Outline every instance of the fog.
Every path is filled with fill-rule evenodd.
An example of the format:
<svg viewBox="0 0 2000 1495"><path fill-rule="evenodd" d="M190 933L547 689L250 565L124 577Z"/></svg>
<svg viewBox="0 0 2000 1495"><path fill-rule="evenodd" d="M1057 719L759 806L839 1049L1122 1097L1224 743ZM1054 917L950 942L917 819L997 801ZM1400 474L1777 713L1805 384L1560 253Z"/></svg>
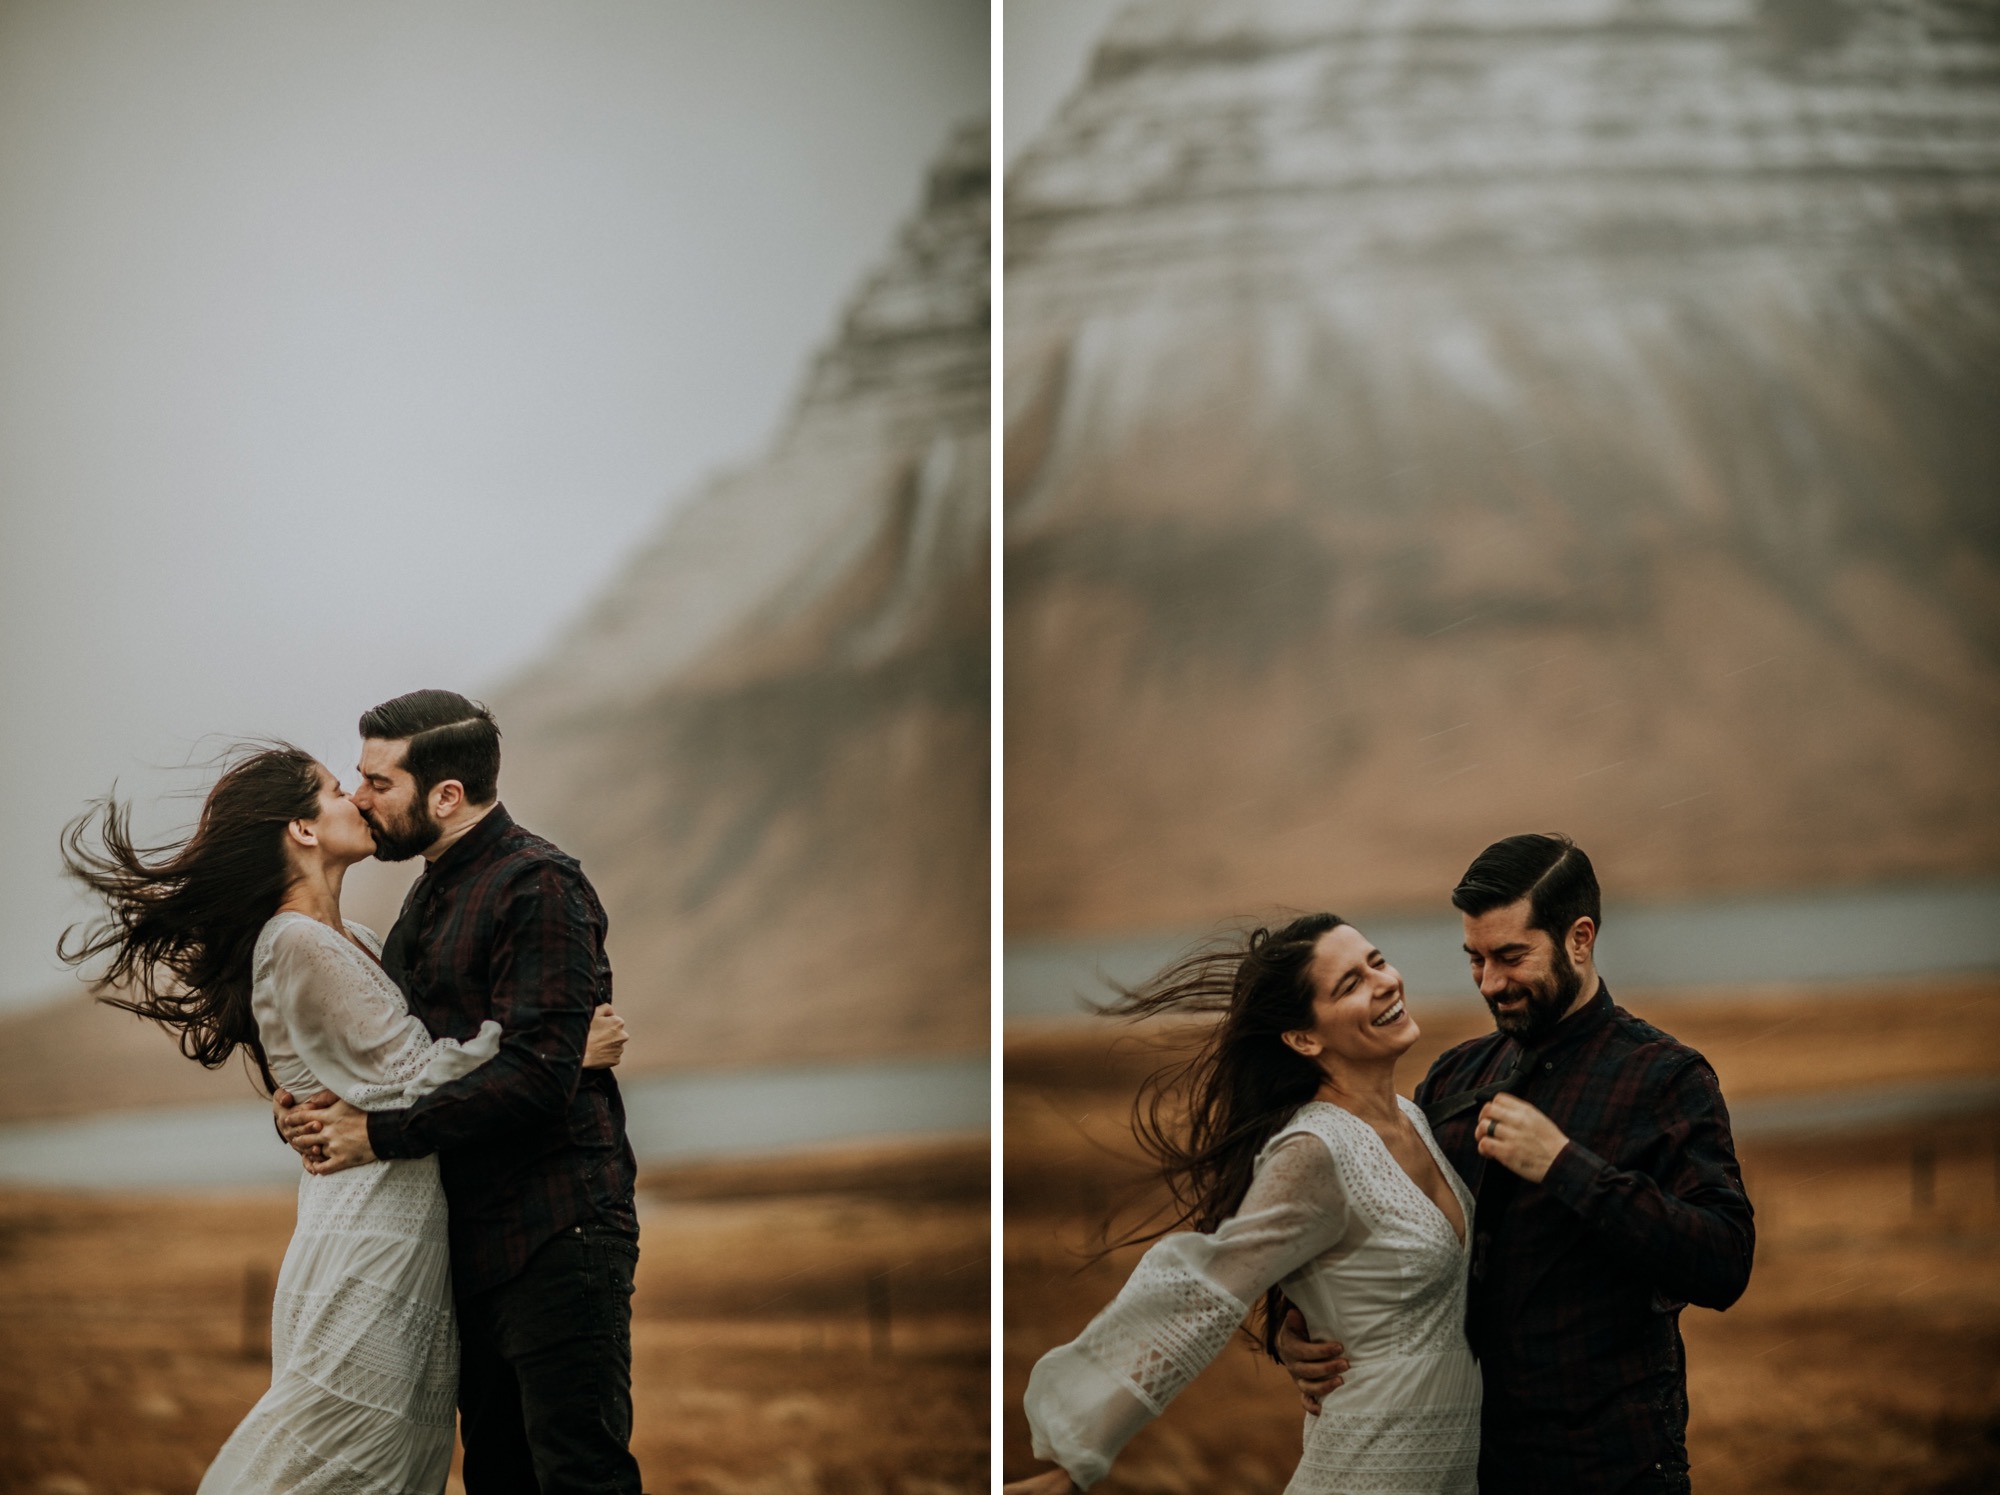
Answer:
<svg viewBox="0 0 2000 1495"><path fill-rule="evenodd" d="M702 475L753 455L771 433L852 286L918 199L923 166L952 123L987 109L987 6L958 0L731 3L274 6L214 0L168 6L0 4L0 773L0 1005L66 988L53 940L79 906L58 875L59 828L115 779L154 833L186 823L203 776L180 766L248 733L289 737L350 771L359 711L417 685L488 690L525 661Z"/></svg>

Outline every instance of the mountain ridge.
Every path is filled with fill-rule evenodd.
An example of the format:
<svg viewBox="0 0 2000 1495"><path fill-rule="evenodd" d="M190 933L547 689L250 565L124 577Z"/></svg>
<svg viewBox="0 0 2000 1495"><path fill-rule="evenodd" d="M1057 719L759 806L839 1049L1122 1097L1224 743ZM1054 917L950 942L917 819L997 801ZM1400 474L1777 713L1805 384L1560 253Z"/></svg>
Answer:
<svg viewBox="0 0 2000 1495"><path fill-rule="evenodd" d="M2000 447L1983 393L2000 380L2000 113L2000 24L1948 3L1827 8L1728 1L1418 0L1379 6L1155 0L1119 14L1083 84L1010 173L1007 189L1008 930L1019 937L1185 926L1273 905L1411 905L1437 899L1486 840L1526 828L1572 830L1628 897L1990 872L2000 861L2000 530L1994 506Z"/></svg>

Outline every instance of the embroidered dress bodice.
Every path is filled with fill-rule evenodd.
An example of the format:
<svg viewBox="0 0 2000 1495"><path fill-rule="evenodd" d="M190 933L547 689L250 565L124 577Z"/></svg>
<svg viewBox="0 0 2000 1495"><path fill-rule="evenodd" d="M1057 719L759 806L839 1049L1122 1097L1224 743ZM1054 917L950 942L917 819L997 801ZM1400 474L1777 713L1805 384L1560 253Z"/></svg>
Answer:
<svg viewBox="0 0 2000 1495"><path fill-rule="evenodd" d="M271 1386L221 1448L200 1484L201 1495L441 1495L450 1468L457 1380L457 1341L452 1308L445 1205L435 1157L377 1162L322 1176L301 1173L296 1227L279 1272L273 1305ZM251 1006L274 1080L301 1099L325 1088L361 1110L396 1109L495 1055L501 1030L490 1021L467 1043L432 1039L373 957L381 947L371 930L349 923L346 935L302 914L285 912L267 922L253 950Z"/></svg>
<svg viewBox="0 0 2000 1495"><path fill-rule="evenodd" d="M1168 1235L1149 1249L1118 1296L1073 1342L1044 1356L1031 1375L1026 1401L1037 1456L1059 1462L1084 1489L1102 1479L1119 1450L1225 1347L1252 1307L1276 1283L1302 1312L1313 1338L1341 1340L1351 1368L1317 1417L1306 1417L1301 1461L1287 1489L1290 1495L1473 1495L1476 1486L1481 1381L1463 1332L1472 1198L1436 1146L1420 1110L1406 1099L1399 1102L1458 1201L1467 1232L1462 1241L1443 1211L1407 1174L1371 1125L1336 1105L1316 1101L1301 1108L1265 1145L1241 1208L1214 1232Z"/></svg>

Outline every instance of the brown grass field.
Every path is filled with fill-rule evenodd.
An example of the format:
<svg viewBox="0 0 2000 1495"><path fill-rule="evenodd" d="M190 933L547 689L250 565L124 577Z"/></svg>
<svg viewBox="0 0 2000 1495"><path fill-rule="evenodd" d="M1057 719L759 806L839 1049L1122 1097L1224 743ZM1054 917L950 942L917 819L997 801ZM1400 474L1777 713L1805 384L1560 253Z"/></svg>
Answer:
<svg viewBox="0 0 2000 1495"><path fill-rule="evenodd" d="M1758 1224L1757 1262L1747 1295L1725 1314L1691 1308L1682 1316L1690 1363L1690 1448L1695 1488L1707 1495L1807 1491L1971 1495L2000 1491L2000 1115L1927 1126L1738 1144ZM1021 1030L1006 1045L1003 1446L1010 1478L1034 1469L1019 1399L1035 1357L1074 1335L1125 1279L1137 1250L1090 1263L1092 1238L1112 1210L1142 1212L1152 1193L1136 1170L1126 1119L1134 1085L1159 1057L1158 1038L1097 1026ZM1649 1004L1641 994L1620 1000L1710 1056L1733 1103L1806 1090L2000 1072L2000 987L1988 980L1821 996L1804 991L1742 1003L1721 992ZM1297 1455L1300 1421L1288 1378L1239 1341L1133 1443L1100 1490L1106 1495L1264 1495L1282 1490ZM1412 1003L1426 1034L1402 1073L1413 1084L1436 1053L1485 1026L1478 1014L1425 1017ZM1921 1145L1936 1156L1927 1189L1912 1160Z"/></svg>
<svg viewBox="0 0 2000 1495"><path fill-rule="evenodd" d="M988 1170L984 1141L851 1149L791 1159L651 1172L641 1181L642 1252L634 1319L635 1451L652 1495L957 1495L986 1488L988 1461ZM295 1206L287 1191L177 1197L0 1191L0 1495L177 1495L193 1491L213 1451L267 1385L268 1288L290 1233Z"/></svg>

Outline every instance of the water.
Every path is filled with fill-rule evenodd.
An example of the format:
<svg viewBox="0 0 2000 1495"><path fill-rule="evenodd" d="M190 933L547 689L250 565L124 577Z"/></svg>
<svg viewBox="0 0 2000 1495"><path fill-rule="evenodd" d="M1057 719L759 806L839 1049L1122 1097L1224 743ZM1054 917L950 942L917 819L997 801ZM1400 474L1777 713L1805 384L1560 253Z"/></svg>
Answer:
<svg viewBox="0 0 2000 1495"><path fill-rule="evenodd" d="M904 1134L984 1131L989 1123L989 1060L981 1055L719 1074L660 1077L623 1086L630 1138L641 1163L671 1162L690 1158L753 1154L829 1142Z"/></svg>
<svg viewBox="0 0 2000 1495"><path fill-rule="evenodd" d="M1793 1139L1972 1116L2000 1109L2000 1077L1983 1076L1933 1080L1864 1088L1769 1097L1730 1106L1732 1134L1737 1138Z"/></svg>
<svg viewBox="0 0 2000 1495"><path fill-rule="evenodd" d="M1597 965L1613 989L1776 985L2000 970L2000 881L1796 894L1765 894L1606 909ZM1009 942L1005 957L1004 1012L1009 1018L1052 1018L1083 1014L1081 996L1106 997L1106 978L1129 983L1148 977L1199 938L1199 932L1110 938ZM1459 915L1449 911L1437 916L1356 920L1403 975L1412 996L1474 1004L1479 1000L1467 974Z"/></svg>
<svg viewBox="0 0 2000 1495"><path fill-rule="evenodd" d="M712 1074L645 1077L622 1084L631 1140L641 1165L752 1154L898 1135L979 1132L989 1125L989 1062L983 1054ZM0 1126L0 1182L83 1188L170 1190L288 1184L299 1177L295 1156L276 1137L267 1104L250 1103L198 1108L170 1108Z"/></svg>

